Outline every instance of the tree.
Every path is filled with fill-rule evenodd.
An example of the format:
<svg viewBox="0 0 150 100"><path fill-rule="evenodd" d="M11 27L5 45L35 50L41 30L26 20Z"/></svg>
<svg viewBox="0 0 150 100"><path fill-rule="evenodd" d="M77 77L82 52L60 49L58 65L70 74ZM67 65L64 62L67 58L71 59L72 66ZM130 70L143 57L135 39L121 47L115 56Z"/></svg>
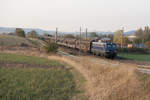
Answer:
<svg viewBox="0 0 150 100"><path fill-rule="evenodd" d="M142 38L143 36L143 29L141 28L139 29L135 32L135 34L138 38Z"/></svg>
<svg viewBox="0 0 150 100"><path fill-rule="evenodd" d="M45 34L42 36L51 37L52 37L52 35L47 33L43 33Z"/></svg>
<svg viewBox="0 0 150 100"><path fill-rule="evenodd" d="M149 40L150 40L150 28L147 26L146 26L143 33L143 40L144 38L143 42L145 42Z"/></svg>
<svg viewBox="0 0 150 100"><path fill-rule="evenodd" d="M130 42L128 38L127 37L122 35L123 34L123 30L120 30L116 31L113 37L113 42L118 43L116 44L120 44L123 43L121 44L126 45Z"/></svg>
<svg viewBox="0 0 150 100"><path fill-rule="evenodd" d="M98 37L97 33L95 32L91 32L90 35L91 38Z"/></svg>
<svg viewBox="0 0 150 100"><path fill-rule="evenodd" d="M133 41L136 43L140 44L141 43L145 43L145 42L150 40L150 29L147 25L144 29L143 31L142 28L138 29L135 33L135 35L138 37Z"/></svg>
<svg viewBox="0 0 150 100"><path fill-rule="evenodd" d="M63 37L68 38L75 38L75 36L71 34L67 34Z"/></svg>
<svg viewBox="0 0 150 100"><path fill-rule="evenodd" d="M129 39L127 37L123 36L122 39L123 46L124 45L126 45L130 43ZM121 37L120 36L120 41L121 41ZM120 42L120 43L121 43L121 42Z"/></svg>
<svg viewBox="0 0 150 100"><path fill-rule="evenodd" d="M58 44L49 40L50 41L45 41L44 44L46 45L43 45L43 47L46 53L56 53L58 49Z"/></svg>
<svg viewBox="0 0 150 100"><path fill-rule="evenodd" d="M138 38L134 39L134 42L138 44L142 43L143 39L143 29L142 28L138 29L135 33L135 36Z"/></svg>
<svg viewBox="0 0 150 100"><path fill-rule="evenodd" d="M120 44L121 44L122 32L122 30L119 30L114 33L113 42Z"/></svg>
<svg viewBox="0 0 150 100"><path fill-rule="evenodd" d="M21 28L16 28L16 32L15 30L16 36L22 37L25 37L25 33L23 29Z"/></svg>
<svg viewBox="0 0 150 100"><path fill-rule="evenodd" d="M150 48L150 41L148 41L144 44L149 48Z"/></svg>
<svg viewBox="0 0 150 100"><path fill-rule="evenodd" d="M32 30L32 31L28 33L28 37L31 38L37 38L38 36L35 30Z"/></svg>
<svg viewBox="0 0 150 100"><path fill-rule="evenodd" d="M108 38L112 39L110 40L113 41L113 36L115 35L111 34L108 34L107 37Z"/></svg>

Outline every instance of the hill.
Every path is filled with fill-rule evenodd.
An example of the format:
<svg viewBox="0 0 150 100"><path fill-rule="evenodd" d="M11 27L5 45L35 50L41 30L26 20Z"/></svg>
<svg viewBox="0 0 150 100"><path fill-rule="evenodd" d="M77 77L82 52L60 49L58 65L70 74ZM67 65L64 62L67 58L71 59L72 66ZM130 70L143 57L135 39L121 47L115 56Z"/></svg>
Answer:
<svg viewBox="0 0 150 100"><path fill-rule="evenodd" d="M35 28L23 28L23 30L27 33L32 31L33 30L34 30L39 34L41 35L46 33L49 34L55 34L55 31L50 30L46 30ZM17 28L13 27L0 27L0 33L8 33L15 32L15 29ZM114 32L108 31L97 31L95 32L99 35L104 34L114 34ZM135 30L131 30L131 31L124 32L124 35L133 35L135 32ZM59 34L63 33L64 34L80 34L80 32L59 32Z"/></svg>
<svg viewBox="0 0 150 100"><path fill-rule="evenodd" d="M17 36L5 35L0 34L0 47L21 47L19 46L24 47L24 46L27 47L33 47L36 48L34 47L38 48L42 46L42 41L37 39L23 38Z"/></svg>
<svg viewBox="0 0 150 100"><path fill-rule="evenodd" d="M24 33L32 32L30 31L34 30L39 34L45 34L43 33L53 34L56 32L54 31L42 30L43 29L33 28L24 28L22 29L26 32ZM15 32L15 29L17 28L13 27L0 27L0 33L8 33Z"/></svg>

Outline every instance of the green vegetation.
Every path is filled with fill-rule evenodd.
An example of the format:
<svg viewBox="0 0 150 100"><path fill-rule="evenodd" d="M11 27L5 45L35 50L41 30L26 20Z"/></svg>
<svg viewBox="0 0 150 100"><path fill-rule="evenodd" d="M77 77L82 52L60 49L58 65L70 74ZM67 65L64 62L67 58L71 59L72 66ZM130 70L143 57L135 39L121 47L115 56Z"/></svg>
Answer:
<svg viewBox="0 0 150 100"><path fill-rule="evenodd" d="M28 37L31 38L38 38L38 35L36 31L34 30L32 30L32 31L28 33Z"/></svg>
<svg viewBox="0 0 150 100"><path fill-rule="evenodd" d="M128 38L125 36L123 36L123 30L119 30L117 31L116 31L113 37L113 42L119 44L127 45L129 42Z"/></svg>
<svg viewBox="0 0 150 100"><path fill-rule="evenodd" d="M58 48L58 47L57 43L50 41L45 41L45 44L43 48L44 48L46 53L53 53L57 52Z"/></svg>
<svg viewBox="0 0 150 100"><path fill-rule="evenodd" d="M61 64L54 60L49 60L45 58L40 57L38 58L39 57L29 56L20 55L12 54L4 53L0 53L0 61L15 62L22 63L37 64L41 64L53 66L61 66Z"/></svg>
<svg viewBox="0 0 150 100"><path fill-rule="evenodd" d="M136 53L119 53L118 56L124 58L132 60L143 61L150 61L150 54L146 54Z"/></svg>
<svg viewBox="0 0 150 100"><path fill-rule="evenodd" d="M16 32L15 30L16 36L23 37L23 38L26 37L25 34L24 30L21 28L16 28Z"/></svg>
<svg viewBox="0 0 150 100"><path fill-rule="evenodd" d="M141 28L136 31L135 34L137 38L134 40L134 43L140 44L141 43L147 43L145 42L150 41L150 29L147 25L144 29L144 30Z"/></svg>
<svg viewBox="0 0 150 100"><path fill-rule="evenodd" d="M63 37L68 38L74 38L76 37L72 34L67 34Z"/></svg>
<svg viewBox="0 0 150 100"><path fill-rule="evenodd" d="M117 48L119 53L121 52L122 53L133 53L136 54L134 53L141 54L149 54L150 53L150 49L146 48Z"/></svg>
<svg viewBox="0 0 150 100"><path fill-rule="evenodd" d="M75 87L76 87L74 78L71 72L61 64L56 61L53 60L49 60L45 58L40 58L31 56L27 56L12 54L0 53L0 100L70 100L77 92ZM29 64L33 64L36 66L34 67L26 66L29 68L23 67L17 67L19 66L16 64L21 64L24 63L24 65ZM5 62L14 63L13 65L7 66L6 68L3 63ZM36 65L41 65L45 66L46 65L50 67L48 68L36 67L38 66ZM15 66L14 64L15 64L17 65Z"/></svg>
<svg viewBox="0 0 150 100"><path fill-rule="evenodd" d="M24 38L19 37L15 36L7 35L0 35L0 46L18 46L22 43L29 45L31 45L31 43Z"/></svg>
<svg viewBox="0 0 150 100"><path fill-rule="evenodd" d="M37 47L41 47L42 45L42 41L37 39L22 38L20 37L8 35L0 35L0 46L3 47L15 47L22 46L22 44L27 45L25 46Z"/></svg>
<svg viewBox="0 0 150 100"><path fill-rule="evenodd" d="M26 69L12 68L14 69L8 68L0 68L0 96L1 100L42 100L69 100L69 96L70 98L73 94L74 90L74 83L72 79L72 75L65 70L61 69L45 69L39 68L35 69L35 68Z"/></svg>
<svg viewBox="0 0 150 100"><path fill-rule="evenodd" d="M148 41L144 44L149 48L150 48L150 41Z"/></svg>

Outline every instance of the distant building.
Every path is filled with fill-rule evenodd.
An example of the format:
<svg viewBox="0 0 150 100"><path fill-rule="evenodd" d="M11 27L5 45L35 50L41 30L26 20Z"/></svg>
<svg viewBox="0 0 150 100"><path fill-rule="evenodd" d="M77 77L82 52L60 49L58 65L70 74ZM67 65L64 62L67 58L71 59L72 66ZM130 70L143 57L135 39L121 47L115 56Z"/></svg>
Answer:
<svg viewBox="0 0 150 100"><path fill-rule="evenodd" d="M126 37L131 41L132 41L137 38L135 35L131 35Z"/></svg>

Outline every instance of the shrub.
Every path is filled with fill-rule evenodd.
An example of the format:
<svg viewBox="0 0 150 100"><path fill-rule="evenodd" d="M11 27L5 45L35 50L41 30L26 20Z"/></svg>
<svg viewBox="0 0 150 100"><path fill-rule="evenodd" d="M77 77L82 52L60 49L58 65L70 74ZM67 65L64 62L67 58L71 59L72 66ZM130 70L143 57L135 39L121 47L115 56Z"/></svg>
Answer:
<svg viewBox="0 0 150 100"><path fill-rule="evenodd" d="M16 36L22 37L25 37L25 33L23 29L21 28L16 28L16 32L15 30Z"/></svg>
<svg viewBox="0 0 150 100"><path fill-rule="evenodd" d="M67 34L66 33L65 38L75 38L74 35L70 34Z"/></svg>
<svg viewBox="0 0 150 100"><path fill-rule="evenodd" d="M46 53L56 53L58 49L58 47L57 43L50 41L47 42L46 40L44 47Z"/></svg>
<svg viewBox="0 0 150 100"><path fill-rule="evenodd" d="M31 38L38 38L38 35L36 31L34 30L32 30L32 31L28 33L28 37Z"/></svg>
<svg viewBox="0 0 150 100"><path fill-rule="evenodd" d="M150 52L150 50L146 48L118 48L118 52L122 52L131 53L145 53L146 54Z"/></svg>
<svg viewBox="0 0 150 100"><path fill-rule="evenodd" d="M147 41L145 44L147 47L148 48L150 48L150 41Z"/></svg>

